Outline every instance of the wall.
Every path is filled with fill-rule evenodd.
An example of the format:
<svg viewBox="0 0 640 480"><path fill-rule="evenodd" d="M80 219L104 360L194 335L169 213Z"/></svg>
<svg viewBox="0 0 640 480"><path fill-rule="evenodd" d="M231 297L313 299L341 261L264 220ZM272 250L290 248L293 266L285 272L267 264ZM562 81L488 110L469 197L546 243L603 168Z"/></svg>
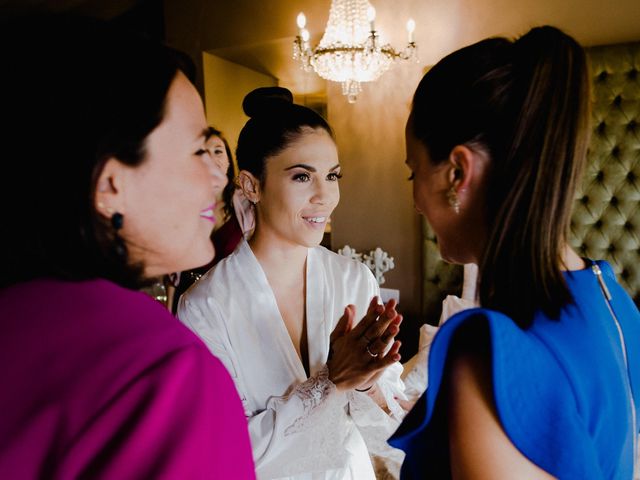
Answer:
<svg viewBox="0 0 640 480"><path fill-rule="evenodd" d="M421 76L422 68L415 64L404 64L382 76L375 84L365 85L356 103L350 105L342 95L340 84L330 84L328 94L328 117L336 135L343 175L341 182L341 202L332 218L332 247L336 249L348 244L360 252L380 247L394 257L395 269L386 274L384 287L400 289L400 310L406 314L417 314L420 309L420 253L419 218L413 207L411 182L407 181L410 171L405 167L404 126L408 117L411 96Z"/></svg>
<svg viewBox="0 0 640 480"><path fill-rule="evenodd" d="M274 86L278 84L276 79L208 53L204 51L202 55L205 110L209 124L222 131L225 135L235 156L237 140L240 131L248 119L242 111L242 101L246 94L256 88L264 86Z"/></svg>
<svg viewBox="0 0 640 480"><path fill-rule="evenodd" d="M401 164L405 160L404 131L411 98L425 67L433 64L450 52L490 36L502 35L513 38L525 32L534 25L553 24L573 35L585 45L613 43L640 39L640 10L636 0L617 0L614 6L593 0L563 2L503 0L407 0L396 2L379 1L373 2L377 10L376 27L386 33L386 40L399 49L406 43L405 22L410 17L417 19L416 38L419 48L420 66L400 62L373 84L366 85L355 104L348 104L342 95L339 85L328 82L328 107L329 119L337 134L340 156L345 175L341 183L342 201L333 217L332 244L335 249L347 243L359 251L379 246L395 257L396 269L386 275L388 287L401 289L401 311L415 317L420 312L421 278L420 222L413 208L410 182L405 181L409 171Z"/></svg>

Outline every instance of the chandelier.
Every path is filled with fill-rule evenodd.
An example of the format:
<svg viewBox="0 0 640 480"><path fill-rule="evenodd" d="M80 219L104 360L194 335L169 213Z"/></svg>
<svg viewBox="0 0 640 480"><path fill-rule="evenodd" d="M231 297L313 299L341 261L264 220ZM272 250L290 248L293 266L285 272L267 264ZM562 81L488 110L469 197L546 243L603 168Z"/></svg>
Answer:
<svg viewBox="0 0 640 480"><path fill-rule="evenodd" d="M380 34L375 28L375 8L366 0L332 0L328 22L323 37L316 48L312 49L309 43L310 35L306 27L306 16L301 12L297 18L298 34L294 42L293 58L301 63L302 68L306 71L314 70L322 78L342 84L342 91L350 103L354 103L362 89L361 83L375 81L398 59L417 61L417 48L414 40L415 22L411 18L407 23L408 43L404 50L396 51L388 43L382 44Z"/></svg>

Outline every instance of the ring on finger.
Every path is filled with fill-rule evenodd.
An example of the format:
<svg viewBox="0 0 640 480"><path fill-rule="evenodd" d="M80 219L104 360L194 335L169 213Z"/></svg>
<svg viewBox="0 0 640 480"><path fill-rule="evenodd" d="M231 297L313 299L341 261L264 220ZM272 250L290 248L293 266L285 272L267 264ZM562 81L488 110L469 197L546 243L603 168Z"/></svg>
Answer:
<svg viewBox="0 0 640 480"><path fill-rule="evenodd" d="M367 344L366 347L366 351L370 356L374 358L378 357L379 354L377 353L373 353L370 349L370 344Z"/></svg>

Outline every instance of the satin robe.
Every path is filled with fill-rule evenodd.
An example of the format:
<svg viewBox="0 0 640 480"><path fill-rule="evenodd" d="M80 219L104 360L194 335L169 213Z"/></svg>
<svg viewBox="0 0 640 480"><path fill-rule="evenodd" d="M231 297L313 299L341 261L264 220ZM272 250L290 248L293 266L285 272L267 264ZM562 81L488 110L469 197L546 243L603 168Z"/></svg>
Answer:
<svg viewBox="0 0 640 480"><path fill-rule="evenodd" d="M338 255L322 247L311 248L308 252L306 274L307 287L306 310L309 365L311 374L308 378L281 317L274 294L260 265L246 241L242 241L236 251L203 276L180 300L177 316L203 339L213 354L225 364L239 391L248 421L258 479L286 478L300 480L366 480L375 478L368 451L356 424L387 429L390 435L397 424L365 394L353 392L339 393L327 377L326 361L329 349L330 334L348 304L356 305L356 319L363 316L372 297L380 294L377 282L368 268L361 263ZM401 366L395 363L377 383L391 405L394 395L402 395Z"/></svg>

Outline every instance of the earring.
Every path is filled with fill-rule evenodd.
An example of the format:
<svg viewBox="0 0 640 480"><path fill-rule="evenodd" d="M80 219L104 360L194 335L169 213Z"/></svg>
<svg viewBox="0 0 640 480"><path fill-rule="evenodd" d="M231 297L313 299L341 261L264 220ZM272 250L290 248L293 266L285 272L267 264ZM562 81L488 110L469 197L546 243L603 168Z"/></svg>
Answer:
<svg viewBox="0 0 640 480"><path fill-rule="evenodd" d="M457 193L454 186L452 186L448 191L446 195L448 200L449 205L451 206L456 214L460 214L460 201L459 201Z"/></svg>
<svg viewBox="0 0 640 480"><path fill-rule="evenodd" d="M118 212L115 212L111 217L111 222L112 226L116 232L117 231L120 230L123 226L124 218L122 214Z"/></svg>

